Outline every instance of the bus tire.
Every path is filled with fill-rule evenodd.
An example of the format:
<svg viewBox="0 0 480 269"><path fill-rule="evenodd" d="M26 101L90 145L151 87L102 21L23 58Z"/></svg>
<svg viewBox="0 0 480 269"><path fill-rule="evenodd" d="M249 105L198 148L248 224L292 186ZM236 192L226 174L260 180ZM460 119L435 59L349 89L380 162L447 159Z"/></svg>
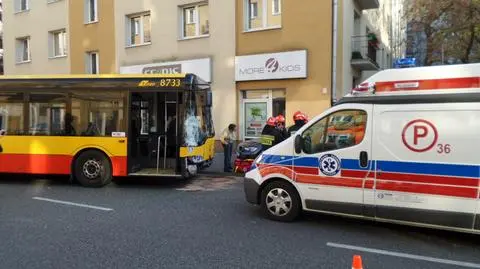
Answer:
<svg viewBox="0 0 480 269"><path fill-rule="evenodd" d="M261 195L261 199L260 204L263 212L266 217L272 220L285 222L289 222L293 221L300 215L301 211L301 202L298 193L293 186L285 182L279 181L274 181L267 184L262 190Z"/></svg>
<svg viewBox="0 0 480 269"><path fill-rule="evenodd" d="M113 177L112 172L112 166L108 157L103 153L97 150L86 150L79 155L75 160L74 165L74 171L73 171L75 179L84 187L102 187L109 184L112 180Z"/></svg>

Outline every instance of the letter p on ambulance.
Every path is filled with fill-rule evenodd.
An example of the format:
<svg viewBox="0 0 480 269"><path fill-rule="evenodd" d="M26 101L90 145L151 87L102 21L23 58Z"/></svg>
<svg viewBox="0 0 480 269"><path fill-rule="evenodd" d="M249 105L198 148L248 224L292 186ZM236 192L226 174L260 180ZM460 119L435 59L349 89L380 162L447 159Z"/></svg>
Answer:
<svg viewBox="0 0 480 269"><path fill-rule="evenodd" d="M414 139L414 145L418 145L418 139L420 138L424 138L426 137L428 133L428 129L424 126L419 125L415 125L414 128L414 135L413 133Z"/></svg>
<svg viewBox="0 0 480 269"><path fill-rule="evenodd" d="M403 129L402 134L402 141L405 147L411 151L418 153L426 152L432 149L436 145L438 138L438 132L434 124L424 119L416 119L407 123Z"/></svg>

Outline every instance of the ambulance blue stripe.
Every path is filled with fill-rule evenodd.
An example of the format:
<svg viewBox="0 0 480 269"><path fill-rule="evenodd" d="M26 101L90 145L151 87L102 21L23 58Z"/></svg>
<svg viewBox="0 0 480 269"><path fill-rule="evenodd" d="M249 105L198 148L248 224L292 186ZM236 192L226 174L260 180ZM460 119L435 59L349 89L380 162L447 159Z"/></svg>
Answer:
<svg viewBox="0 0 480 269"><path fill-rule="evenodd" d="M465 177L476 178L480 178L480 165L443 164L437 163L421 163L409 162L387 161L376 161L371 160L369 164L372 168L370 170L374 171L376 165L382 172L413 174L421 174L441 176ZM266 164L291 165L293 160L293 166L312 167L318 167L319 163L318 157L299 157L291 156L269 155L265 155L262 162ZM342 159L341 163L342 169L357 170L365 171L370 169L360 167L358 159Z"/></svg>
<svg viewBox="0 0 480 269"><path fill-rule="evenodd" d="M403 173L414 174L422 174L444 176L469 177L480 177L480 166L470 165L447 164L429 163L398 162L392 161L377 161L377 165L379 170L383 172Z"/></svg>

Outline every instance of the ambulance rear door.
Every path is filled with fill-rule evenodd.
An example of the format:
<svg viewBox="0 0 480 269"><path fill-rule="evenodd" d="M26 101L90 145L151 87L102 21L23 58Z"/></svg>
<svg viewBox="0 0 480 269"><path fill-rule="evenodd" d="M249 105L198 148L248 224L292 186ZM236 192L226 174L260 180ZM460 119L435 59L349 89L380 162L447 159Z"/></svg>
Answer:
<svg viewBox="0 0 480 269"><path fill-rule="evenodd" d="M374 106L373 153L372 158L376 161L375 186L375 212L376 218L455 228L472 229L477 203L479 178L480 126L480 107L478 103L427 103L423 104L379 104Z"/></svg>

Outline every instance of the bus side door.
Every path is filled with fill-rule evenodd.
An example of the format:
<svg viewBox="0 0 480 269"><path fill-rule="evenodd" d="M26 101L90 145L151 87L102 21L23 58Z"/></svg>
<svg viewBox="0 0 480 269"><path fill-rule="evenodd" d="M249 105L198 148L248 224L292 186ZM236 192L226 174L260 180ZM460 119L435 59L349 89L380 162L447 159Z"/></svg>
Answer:
<svg viewBox="0 0 480 269"><path fill-rule="evenodd" d="M297 154L294 163L297 185L304 199L304 207L309 210L324 211L355 215L365 215L364 200L364 189L373 164L370 160L371 153L372 121L372 104L345 104L331 109L329 113L301 132L302 149L301 153ZM374 186L370 183L369 187Z"/></svg>

